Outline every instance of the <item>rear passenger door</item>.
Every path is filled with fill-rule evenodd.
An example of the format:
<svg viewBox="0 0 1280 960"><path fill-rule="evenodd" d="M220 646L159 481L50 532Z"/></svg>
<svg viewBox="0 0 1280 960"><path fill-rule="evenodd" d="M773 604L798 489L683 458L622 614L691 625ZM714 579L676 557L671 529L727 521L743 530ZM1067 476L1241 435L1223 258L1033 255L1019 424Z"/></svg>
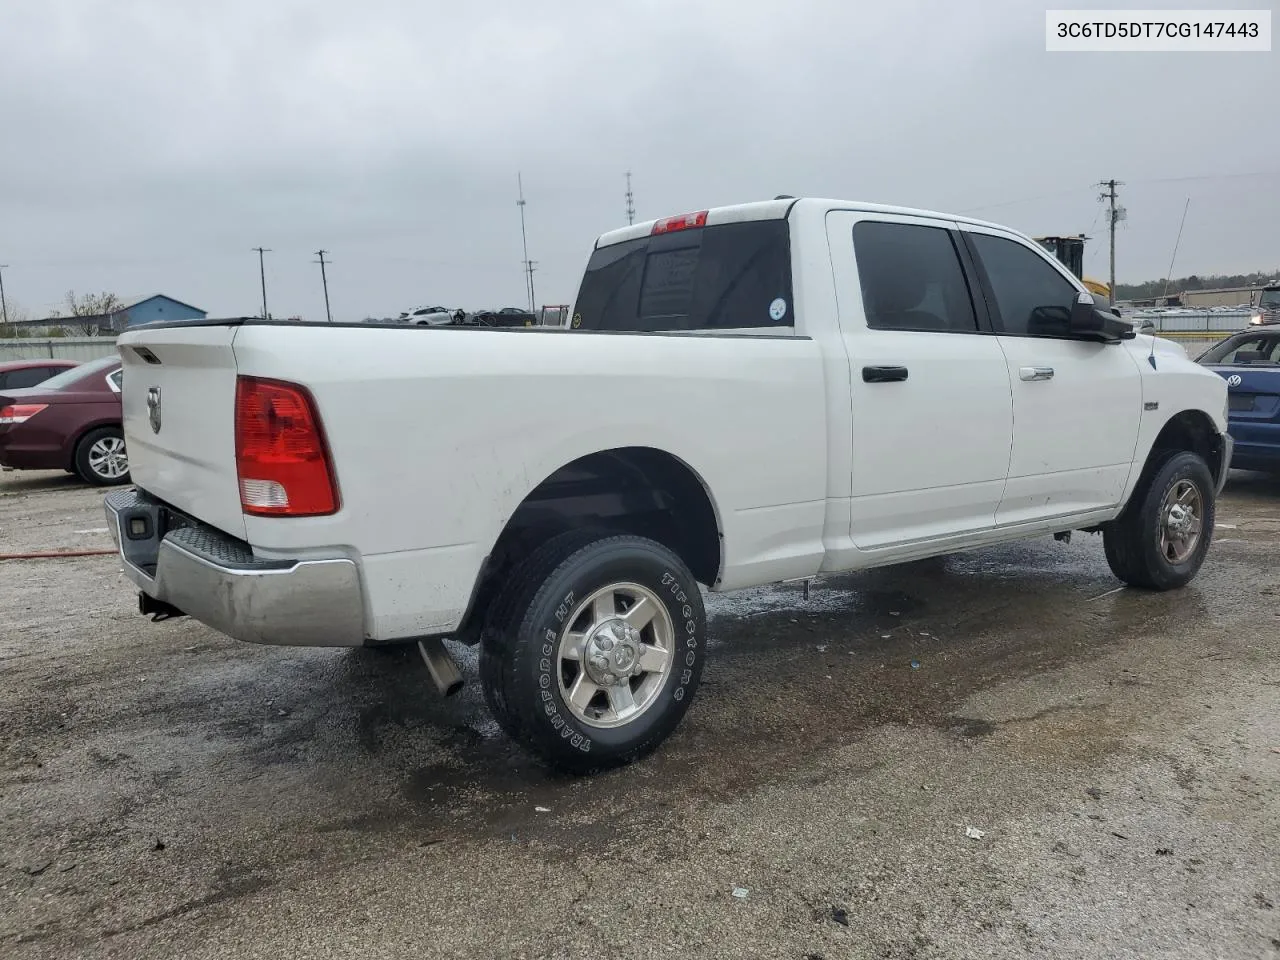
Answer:
<svg viewBox="0 0 1280 960"><path fill-rule="evenodd" d="M1008 481L997 515L999 525L1046 520L1110 508L1119 503L1129 475L1142 414L1141 374L1136 361L1122 344L1083 341L1069 337L1066 323L1079 288L1049 255L1016 238L975 226L964 230L987 299L991 321L1007 363L1015 423Z"/></svg>
<svg viewBox="0 0 1280 960"><path fill-rule="evenodd" d="M841 330L849 357L852 427L851 538L858 549L908 553L913 544L992 529L1007 473L1013 430L1013 410L1004 358L994 337L984 331L972 273L953 221L837 210L827 220Z"/></svg>

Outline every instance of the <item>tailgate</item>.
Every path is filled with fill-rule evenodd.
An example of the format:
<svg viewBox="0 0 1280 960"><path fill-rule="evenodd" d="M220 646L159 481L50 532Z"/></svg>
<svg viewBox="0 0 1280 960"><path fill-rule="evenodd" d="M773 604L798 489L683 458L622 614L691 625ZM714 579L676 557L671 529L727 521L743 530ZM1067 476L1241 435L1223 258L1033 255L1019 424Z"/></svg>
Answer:
<svg viewBox="0 0 1280 960"><path fill-rule="evenodd" d="M157 498L239 539L245 538L245 528L239 495L234 442L234 411L237 369L231 344L238 329L235 325L178 325L148 330L140 329L123 334L117 343L124 370L122 397L124 433L133 483Z"/></svg>

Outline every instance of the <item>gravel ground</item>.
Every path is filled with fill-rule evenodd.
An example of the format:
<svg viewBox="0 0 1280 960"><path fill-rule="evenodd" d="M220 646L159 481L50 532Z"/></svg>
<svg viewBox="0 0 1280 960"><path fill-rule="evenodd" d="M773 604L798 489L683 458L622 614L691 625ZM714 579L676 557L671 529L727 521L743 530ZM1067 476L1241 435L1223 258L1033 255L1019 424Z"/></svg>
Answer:
<svg viewBox="0 0 1280 960"><path fill-rule="evenodd" d="M236 643L184 618L155 625L141 618L114 557L0 562L0 953L7 958L487 957L615 958L1280 957L1280 482L1240 473L1220 503L1218 540L1200 577L1189 588L1163 596L1116 588L1096 537L1038 541L817 583L806 602L797 586L712 598L714 648L696 704L677 735L648 762L584 781L554 778L509 745L483 711L471 651L460 651L469 686L449 702L432 694L420 664L400 653L265 648ZM0 474L0 552L109 547L97 492L58 474Z"/></svg>

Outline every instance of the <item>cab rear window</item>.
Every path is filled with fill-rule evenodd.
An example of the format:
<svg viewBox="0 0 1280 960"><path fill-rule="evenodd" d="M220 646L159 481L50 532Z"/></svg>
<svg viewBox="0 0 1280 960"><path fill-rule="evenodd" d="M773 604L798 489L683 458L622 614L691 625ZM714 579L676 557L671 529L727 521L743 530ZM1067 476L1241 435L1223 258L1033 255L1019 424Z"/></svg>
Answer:
<svg viewBox="0 0 1280 960"><path fill-rule="evenodd" d="M598 249L591 255L577 298L571 326L576 329L641 332L682 331L794 326L788 224L783 219L722 224L648 236Z"/></svg>

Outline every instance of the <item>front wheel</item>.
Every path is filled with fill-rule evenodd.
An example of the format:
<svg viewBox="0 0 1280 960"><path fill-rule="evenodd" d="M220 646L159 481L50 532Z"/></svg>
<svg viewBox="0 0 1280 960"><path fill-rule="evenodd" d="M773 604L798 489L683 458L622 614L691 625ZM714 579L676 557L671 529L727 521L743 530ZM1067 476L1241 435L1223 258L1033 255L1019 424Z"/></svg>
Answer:
<svg viewBox="0 0 1280 960"><path fill-rule="evenodd" d="M87 483L100 486L121 485L129 482L130 474L122 431L116 427L102 427L89 432L77 444L74 459L75 473Z"/></svg>
<svg viewBox="0 0 1280 960"><path fill-rule="evenodd" d="M522 565L495 607L495 619L482 635L481 678L489 704L506 732L553 767L577 774L627 764L649 753L671 734L687 711L700 680L706 643L706 620L699 587L684 563L668 548L642 537L569 534L550 540Z"/></svg>
<svg viewBox="0 0 1280 960"><path fill-rule="evenodd" d="M1194 578L1202 565L1213 535L1216 505L1213 478L1204 460L1196 454L1184 451L1165 454L1151 469L1149 479L1137 489L1121 515L1104 529L1104 546L1108 562L1114 574L1131 586L1157 590L1168 590L1183 586Z"/></svg>

